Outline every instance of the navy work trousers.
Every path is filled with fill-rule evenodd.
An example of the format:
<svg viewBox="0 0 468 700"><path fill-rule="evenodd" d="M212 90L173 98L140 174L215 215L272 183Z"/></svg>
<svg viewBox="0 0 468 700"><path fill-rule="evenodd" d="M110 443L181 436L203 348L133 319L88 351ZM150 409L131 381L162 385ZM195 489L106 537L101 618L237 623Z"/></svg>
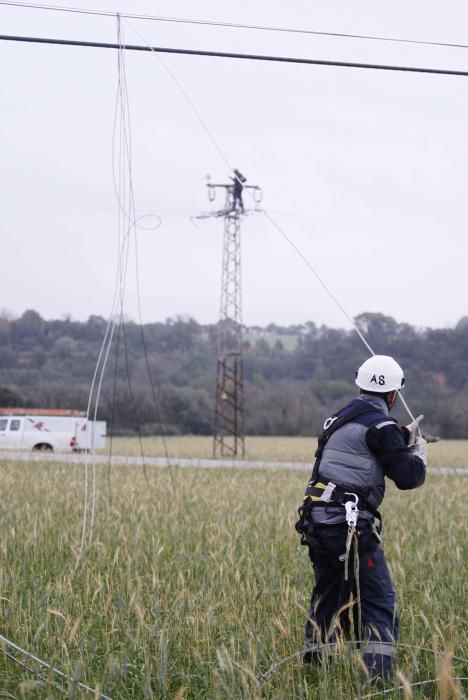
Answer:
<svg viewBox="0 0 468 700"><path fill-rule="evenodd" d="M371 676L389 677L393 672L393 662L398 631L398 616L396 608L396 595L382 547L377 544L368 521L360 520L358 524L359 538L359 602L354 571L354 550L349 554L348 581L345 582L343 556L346 543L347 525L315 525L309 551L315 574L315 586L312 592L309 618L306 624L304 661L321 662L324 653L332 652L337 635L345 639L359 641L364 660ZM359 625L358 607L360 603L361 629ZM350 600L355 602L349 607Z"/></svg>

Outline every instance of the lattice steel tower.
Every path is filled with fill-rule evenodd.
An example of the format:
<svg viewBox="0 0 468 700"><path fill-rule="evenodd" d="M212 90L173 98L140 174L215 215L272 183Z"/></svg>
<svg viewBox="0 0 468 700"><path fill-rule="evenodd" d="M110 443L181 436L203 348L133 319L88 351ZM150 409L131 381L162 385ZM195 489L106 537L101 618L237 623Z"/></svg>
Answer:
<svg viewBox="0 0 468 700"><path fill-rule="evenodd" d="M261 189L257 186L243 185L245 178L237 170L232 184L216 184L208 183L208 193L210 201L214 201L217 188L225 188L225 208L208 216L224 217L224 225L219 340L216 387L213 456L245 456L244 418L243 344L242 335L242 297L241 274L241 217L245 214L242 199L242 189L251 189L255 206L250 212L257 210L262 197Z"/></svg>

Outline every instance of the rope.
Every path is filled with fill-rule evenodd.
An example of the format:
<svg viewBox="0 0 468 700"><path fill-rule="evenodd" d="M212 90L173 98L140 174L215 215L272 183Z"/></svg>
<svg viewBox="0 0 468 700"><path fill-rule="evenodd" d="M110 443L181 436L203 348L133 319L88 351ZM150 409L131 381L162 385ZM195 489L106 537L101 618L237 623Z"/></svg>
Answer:
<svg viewBox="0 0 468 700"><path fill-rule="evenodd" d="M304 650L302 649L276 662L266 671L257 678L260 680L265 680L279 668L291 660L304 654ZM436 655L443 656L444 652L426 647L422 647L398 642L394 642L394 646L398 648L409 649L427 652ZM354 640L340 640L340 646L357 646L361 643ZM336 650L336 642L332 643L324 643L319 646L324 649ZM453 655L451 658L462 663L468 663L468 659L466 658ZM453 680L467 680L463 678L453 678Z"/></svg>
<svg viewBox="0 0 468 700"><path fill-rule="evenodd" d="M345 554L344 563L344 580L348 582L348 574L349 556L351 547L353 543L355 531L355 527L349 527L346 542Z"/></svg>
<svg viewBox="0 0 468 700"><path fill-rule="evenodd" d="M115 316L121 285L122 260L125 255L125 238L121 243L120 238L120 226L119 228L118 259L115 285L111 309L104 337L100 349L91 384L89 394L86 415L86 419L88 422L92 405L94 401L94 420L96 420L98 406L101 392L102 382L108 360L116 325ZM84 487L84 497L82 531L80 550L80 556L84 550L87 526L89 479L89 453L86 453ZM117 96L114 114L113 136L112 140L115 144L118 104L118 98ZM114 179L114 188L115 186L115 174L114 151L113 149L112 168ZM95 452L93 449L93 476L95 472ZM94 397L96 382L99 384Z"/></svg>
<svg viewBox="0 0 468 700"><path fill-rule="evenodd" d="M277 662L271 666L268 670L259 676L259 680L263 681L267 679L271 675L279 668L289 661L299 656L302 656L304 652L301 650L290 655ZM320 645L324 647L332 646L331 644Z"/></svg>
<svg viewBox="0 0 468 700"><path fill-rule="evenodd" d="M340 310L351 325L366 348L371 355L376 355L373 349L350 315L319 274L299 248L285 232L268 211L262 210L267 219L293 249L298 256L310 271L328 295ZM184 97L202 128L222 160L233 174L234 179L239 180L233 167L214 137L198 109L184 88L155 48L150 45L142 34L127 20L127 23L140 38L146 46L158 59ZM415 420L413 415L408 405L399 391L398 396L402 402L411 420ZM247 189L247 194L254 203L253 194Z"/></svg>
<svg viewBox="0 0 468 700"><path fill-rule="evenodd" d="M137 240L136 232L138 228L153 230L161 224L161 218L155 215L156 223L152 226L144 226L140 223L151 215L137 217L136 213L132 165L132 146L130 120L130 108L128 95L124 49L125 45L122 29L120 15L117 13L118 69L118 82L114 114L112 143L113 141L112 162L113 186L118 205L118 256L115 291L108 325L91 386L88 410L91 405L94 387L98 383L94 404L94 418L96 422L103 380L116 327L118 327L116 358L112 404L112 419L114 415L118 375L119 351L120 340L123 334L126 378L136 422L145 480L149 484L141 433L139 415L130 375L127 338L124 314L124 303L129 262L131 234L134 233L137 300L139 321L146 367L169 470L173 487L175 489L172 467L169 463L169 458L166 440L162 426L161 413L154 382L151 376L142 319ZM91 496L91 505L88 504L89 480L88 463L85 467L85 493L83 513L82 537L80 556L83 551L86 537L87 519L89 510L89 525L88 546L92 543L94 535L97 487L96 475L97 471L95 451L93 448ZM108 490L111 498L110 470L112 447L112 434L111 436L107 476Z"/></svg>
<svg viewBox="0 0 468 700"><path fill-rule="evenodd" d="M356 585L356 590L357 606L358 616L357 635L359 639L362 635L363 630L362 627L362 610L360 592L360 581L359 570L360 562L358 548L358 537L356 531L354 534L354 577Z"/></svg>
<svg viewBox="0 0 468 700"><path fill-rule="evenodd" d="M284 231L281 227L266 210L262 210L265 216L268 220L292 248L298 256L312 273L322 287L350 323L360 339L373 357L376 353L375 352L353 319L340 302L310 262L298 247ZM412 421L416 420L409 407L400 390L398 396ZM250 191L246 193L251 196Z"/></svg>
<svg viewBox="0 0 468 700"><path fill-rule="evenodd" d="M119 79L114 113L113 134L112 168L114 187L119 206L118 227L118 253L116 277L113 299L109 318L90 389L87 413L87 421L94 402L94 420L96 422L103 381L116 328L121 327L123 320L123 306L128 268L129 242L131 227L127 227L122 217L129 218L119 192L125 191L126 182L125 159L127 140L127 132L124 113L120 112L118 159L118 177L116 173L116 163L115 144L117 140L117 132L119 107L122 103L122 86L119 72ZM83 520L80 550L80 557L84 551L89 511L89 525L88 546L92 543L94 534L96 501L96 458L95 449L93 444L92 459L91 505L89 505L89 454L87 458L85 464ZM119 315L115 314L119 308Z"/></svg>
<svg viewBox="0 0 468 700"><path fill-rule="evenodd" d="M98 690L80 682L78 682L68 676L63 672L55 667L19 646L2 635L0 635L0 642L19 652L42 667L47 669L55 675L70 683L75 684L81 689L94 694L95 698L98 698L102 700L113 700L109 696L103 693ZM29 667L20 661L0 647L1 650L11 659L28 670L28 671L35 672Z"/></svg>
<svg viewBox="0 0 468 700"><path fill-rule="evenodd" d="M436 46L450 48L468 48L465 44L423 40L348 33L329 32L289 27L284 27L248 24L207 20L197 20L189 18L180 18L139 14L120 13L123 18L130 19L214 27L247 30L256 30L268 32L275 32L336 38L345 38L420 45L429 46ZM113 17L116 12L91 9L23 2L19 2L11 0L0 0L0 5L25 8L100 16Z"/></svg>
<svg viewBox="0 0 468 700"><path fill-rule="evenodd" d="M310 271L328 295L340 310L352 326L363 343L372 356L376 354L358 327L353 319L328 286L310 262L298 247L273 218L269 212L263 209L262 212L267 219L290 246ZM249 192L247 192L249 196L251 196Z"/></svg>
<svg viewBox="0 0 468 700"><path fill-rule="evenodd" d="M429 680L410 683L406 685L401 685L390 688L391 689L382 690L362 696L361 694L356 700L366 700L370 698L376 697L396 692L396 691L405 689L407 687L413 688L425 685L432 684L439 682L439 679L433 679ZM468 677L452 677L451 680L456 681L463 681L468 680Z"/></svg>
<svg viewBox="0 0 468 700"><path fill-rule="evenodd" d="M130 230L135 229L134 242L135 268L137 307L141 342L143 351L146 373L148 378L156 419L159 425L159 430L165 456L173 490L176 488L172 466L170 462L168 446L162 419L162 409L157 384L153 378L149 362L146 338L143 325L142 311L138 248L138 241L136 233L136 228L144 228L139 223L144 217L136 218L135 196L133 182L131 130L130 117L130 108L127 84L125 53L125 45L121 23L120 13L117 17L117 31L119 46L119 70L120 102L122 106L122 118L126 136L125 143L128 173L128 195L129 199L128 210L122 204L120 194L115 185L115 175L114 179L114 186L121 209L129 224ZM129 386L137 422L141 454L144 459L144 452L139 429L139 422L136 404L131 386L129 377L128 358L125 329L124 325L125 351ZM145 479L149 485L145 462L143 468ZM159 223L157 227L161 224L161 220L158 216Z"/></svg>

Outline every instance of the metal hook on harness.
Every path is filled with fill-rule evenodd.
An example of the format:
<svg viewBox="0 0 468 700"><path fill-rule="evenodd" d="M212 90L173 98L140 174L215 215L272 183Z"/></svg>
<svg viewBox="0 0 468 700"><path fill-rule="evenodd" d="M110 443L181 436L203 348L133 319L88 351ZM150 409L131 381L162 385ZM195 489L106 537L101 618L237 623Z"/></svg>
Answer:
<svg viewBox="0 0 468 700"><path fill-rule="evenodd" d="M357 506L359 499L356 493L346 492L345 495L353 497L355 501L349 500L343 503L346 511L346 521L349 527L356 527L359 511Z"/></svg>
<svg viewBox="0 0 468 700"><path fill-rule="evenodd" d="M349 556L353 540L356 536L356 528L359 512L357 505L359 500L357 494L350 492L345 492L345 496L353 497L351 498L355 500L348 500L343 503L346 513L346 520L348 527L348 534L346 544L346 549L344 559L344 576L346 582L348 579L348 566ZM357 547L357 541L355 541L355 548ZM356 555L357 549L355 549L355 553Z"/></svg>

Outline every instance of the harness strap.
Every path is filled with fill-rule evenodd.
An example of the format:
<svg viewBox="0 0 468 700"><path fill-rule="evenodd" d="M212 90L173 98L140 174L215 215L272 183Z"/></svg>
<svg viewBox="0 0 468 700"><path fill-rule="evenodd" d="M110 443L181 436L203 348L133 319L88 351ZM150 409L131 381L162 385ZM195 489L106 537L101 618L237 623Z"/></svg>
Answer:
<svg viewBox="0 0 468 700"><path fill-rule="evenodd" d="M309 501L309 507L317 507L331 505L342 505L349 500L349 491L329 481L328 483L318 482L310 484L307 487L303 506ZM357 507L360 511L365 510L369 512L382 523L382 517L379 511L372 506L362 494L353 486L353 491L358 497Z"/></svg>
<svg viewBox="0 0 468 700"><path fill-rule="evenodd" d="M324 448L332 434L338 429L349 422L364 414L376 412L375 407L362 400L361 405L356 406L342 415L333 415L325 421L324 429L318 439L318 445L315 455L315 461L311 476L307 486L303 502L298 509L299 519L294 528L301 534L301 544L307 545L308 530L313 527L310 511L313 507L331 505L344 505L349 498L349 493L343 488L338 486L332 482L323 483L319 482L319 470ZM358 496L357 509L369 511L379 521L379 525L374 528L374 533L379 542L382 525L382 517L378 510L369 504L365 496L353 487L352 492Z"/></svg>
<svg viewBox="0 0 468 700"><path fill-rule="evenodd" d="M312 510L316 507L331 505L340 505L344 506L346 502L350 500L350 494L341 489L331 482L327 484L318 483L308 489L317 489L313 494L323 493L328 489L334 493L334 490L338 490L337 499L321 500L319 496L315 495L306 496L303 502L298 509L299 519L295 524L295 528L301 536L301 545L312 546L314 526L312 515ZM357 493L358 501L355 505L361 510L367 510L373 515L374 520L371 526L373 535L377 542L381 543L381 535L383 524L383 519L381 513L371 505Z"/></svg>
<svg viewBox="0 0 468 700"><path fill-rule="evenodd" d="M348 528L348 533L346 543L346 547L344 557L344 580L348 582L348 568L349 558L351 547L354 542L355 555L357 551L357 541L354 541L354 539L356 536L356 530L355 526Z"/></svg>
<svg viewBox="0 0 468 700"><path fill-rule="evenodd" d="M318 476L320 463L324 447L333 433L339 428L345 424L366 413L376 412L375 407L362 400L362 405L355 406L349 411L341 415L334 414L324 422L324 429L318 440L318 446L315 455L315 461L311 477L311 482L315 480Z"/></svg>

